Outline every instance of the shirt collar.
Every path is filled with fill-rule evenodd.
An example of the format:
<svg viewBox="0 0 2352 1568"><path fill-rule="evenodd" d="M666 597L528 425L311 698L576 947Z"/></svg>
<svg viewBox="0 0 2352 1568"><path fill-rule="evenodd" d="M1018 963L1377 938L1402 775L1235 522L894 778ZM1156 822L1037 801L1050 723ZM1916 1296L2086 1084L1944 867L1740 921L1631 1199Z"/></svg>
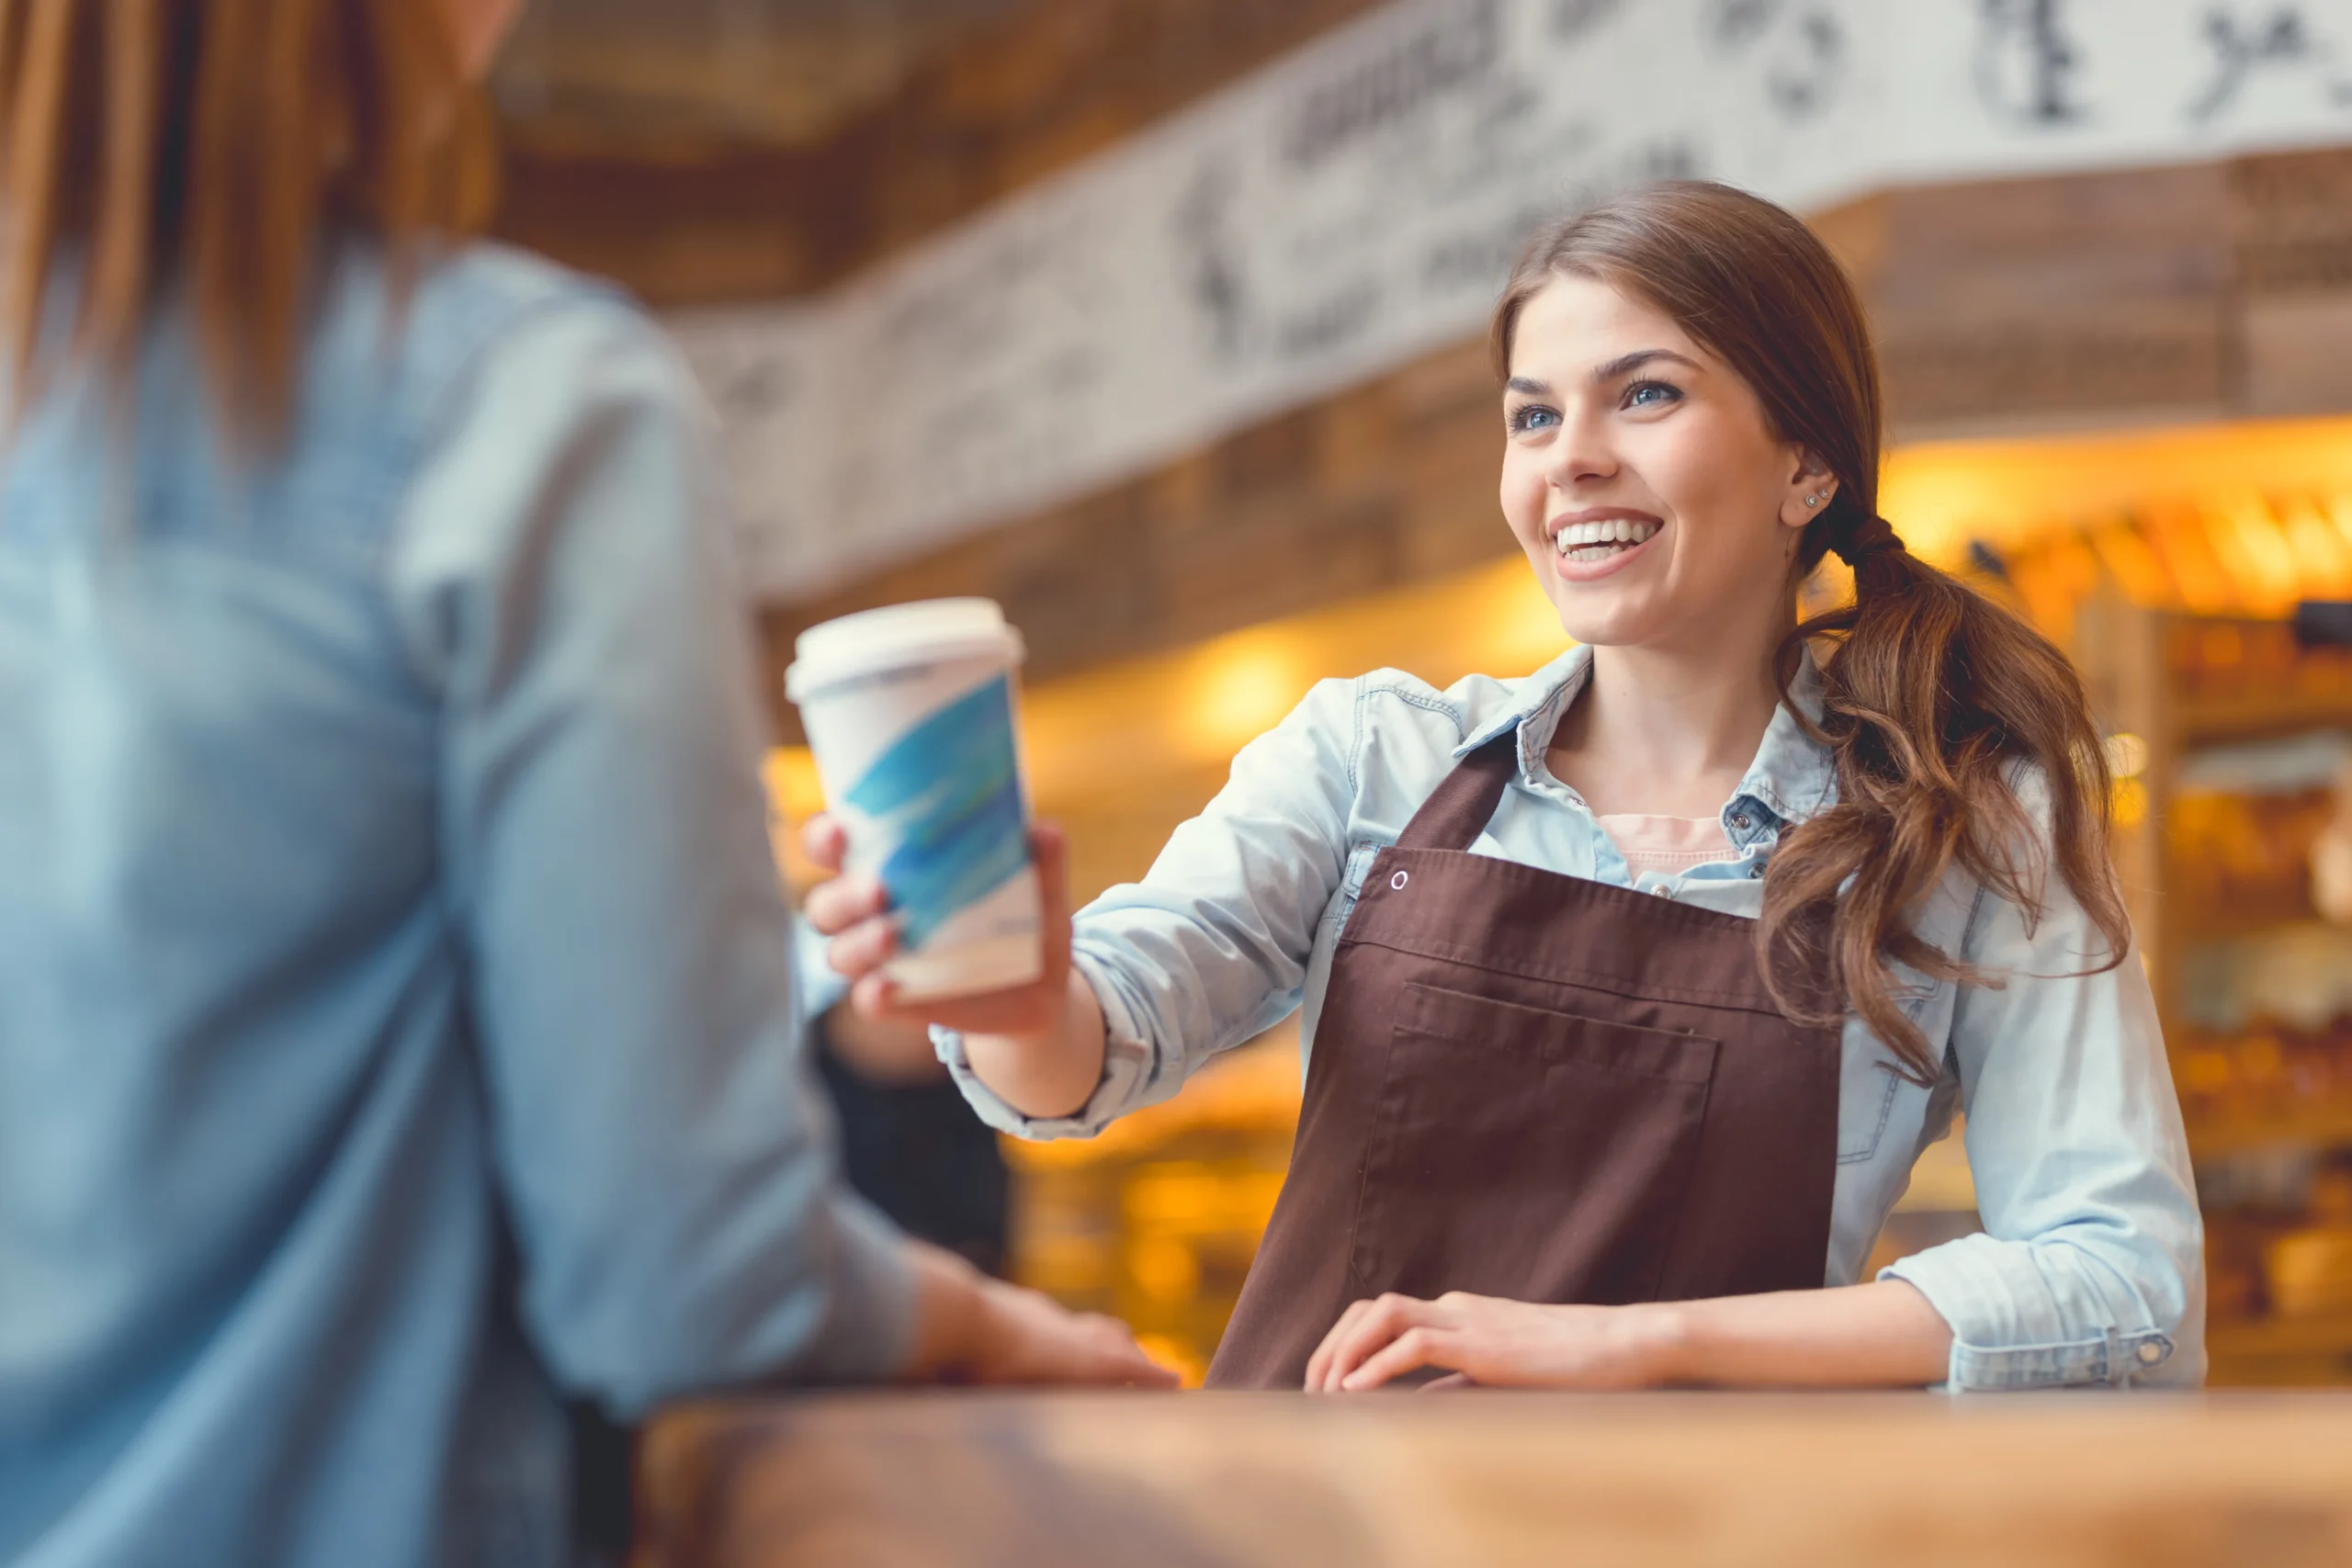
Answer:
<svg viewBox="0 0 2352 1568"><path fill-rule="evenodd" d="M1589 675L1591 657L1589 647L1577 644L1521 682L1516 701L1509 707L1469 733L1453 753L1456 760L1464 757L1510 729L1518 728L1521 773L1523 779L1536 776L1535 763L1556 728L1558 716L1583 689Z"/></svg>
<svg viewBox="0 0 2352 1568"><path fill-rule="evenodd" d="M1790 683L1789 699L1776 709L1755 759L1735 795L1754 800L1786 826L1804 821L1833 804L1836 783L1834 758L1829 749L1807 732L1806 724L1818 728L1824 710L1824 686L1818 668L1807 648ZM1559 716L1580 694L1590 674L1590 648L1577 644L1524 680L1513 705L1471 731L1453 753L1459 760L1509 730L1517 728L1520 773L1524 782L1539 777L1540 756L1556 729Z"/></svg>
<svg viewBox="0 0 2352 1568"><path fill-rule="evenodd" d="M1809 648L1804 648L1789 686L1788 700L1777 707L1755 760L1737 792L1755 799L1785 825L1793 826L1821 813L1835 802L1836 780L1835 754L1815 735L1824 715L1824 682Z"/></svg>

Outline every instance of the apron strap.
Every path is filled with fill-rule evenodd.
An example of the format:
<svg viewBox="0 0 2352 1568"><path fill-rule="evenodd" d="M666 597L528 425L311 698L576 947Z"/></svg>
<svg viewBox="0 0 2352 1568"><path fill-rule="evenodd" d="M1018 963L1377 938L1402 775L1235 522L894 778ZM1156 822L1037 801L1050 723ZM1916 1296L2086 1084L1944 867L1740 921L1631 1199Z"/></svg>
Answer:
<svg viewBox="0 0 2352 1568"><path fill-rule="evenodd" d="M1518 765L1518 731L1515 728L1500 733L1468 755L1445 777L1407 825L1396 842L1398 849L1466 851L1488 825Z"/></svg>

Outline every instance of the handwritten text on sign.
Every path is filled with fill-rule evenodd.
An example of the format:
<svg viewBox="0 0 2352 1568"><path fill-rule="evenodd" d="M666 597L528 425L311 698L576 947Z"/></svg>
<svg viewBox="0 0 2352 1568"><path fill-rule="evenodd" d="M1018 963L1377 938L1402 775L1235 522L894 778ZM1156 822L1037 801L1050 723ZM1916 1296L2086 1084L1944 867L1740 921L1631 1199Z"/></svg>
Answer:
<svg viewBox="0 0 2352 1568"><path fill-rule="evenodd" d="M1511 257L1542 219L1628 183L1669 174L1719 177L1808 208L1891 183L2198 158L2248 146L2352 141L2352 0L1402 0L812 302L679 314L672 322L721 412L752 586L765 598L800 598L1014 514L1127 476L1261 416L1321 396L1479 330Z"/></svg>

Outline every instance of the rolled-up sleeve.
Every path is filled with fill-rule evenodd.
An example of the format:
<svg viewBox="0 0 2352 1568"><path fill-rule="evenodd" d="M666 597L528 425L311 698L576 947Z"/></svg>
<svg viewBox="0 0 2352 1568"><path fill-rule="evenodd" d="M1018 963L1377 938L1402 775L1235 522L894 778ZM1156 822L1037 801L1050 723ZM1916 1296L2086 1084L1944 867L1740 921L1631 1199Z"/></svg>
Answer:
<svg viewBox="0 0 2352 1568"><path fill-rule="evenodd" d="M438 695L443 728L442 830L502 1179L522 1259L522 1305L532 1336L560 1381L628 1414L684 1391L782 1376L880 1377L904 1363L912 1336L911 1288L894 1232L837 1181L831 1116L805 1067L793 1004L790 922L764 836L752 650L716 496L702 407L657 331L621 303L570 300L510 327L458 390L405 510L393 560L394 607L422 677Z"/></svg>
<svg viewBox="0 0 2352 1568"><path fill-rule="evenodd" d="M2104 954L2099 934L2054 872L2039 919L1989 891L1979 894L1962 957L2002 981L1960 992L1951 1037L1966 1114L1966 1143L1984 1231L1902 1259L1880 1276L1907 1280L1939 1310L1955 1335L1948 1378L1956 1390L2083 1385L2197 1385L2204 1373L2202 1232L2184 1131L2149 983L2137 950L2103 973L2080 973Z"/></svg>
<svg viewBox="0 0 2352 1568"><path fill-rule="evenodd" d="M1179 827L1144 880L1111 889L1077 916L1073 963L1102 1005L1106 1025L1104 1075L1087 1104L1065 1118L1025 1117L978 1079L955 1031L933 1030L937 1051L982 1119L1000 1130L1031 1140L1092 1135L1120 1116L1172 1096L1202 1063L1269 1028L1298 1007L1315 940L1345 875L1358 705L1364 682L1320 682L1278 727L1247 744L1236 757L1227 784L1199 816Z"/></svg>

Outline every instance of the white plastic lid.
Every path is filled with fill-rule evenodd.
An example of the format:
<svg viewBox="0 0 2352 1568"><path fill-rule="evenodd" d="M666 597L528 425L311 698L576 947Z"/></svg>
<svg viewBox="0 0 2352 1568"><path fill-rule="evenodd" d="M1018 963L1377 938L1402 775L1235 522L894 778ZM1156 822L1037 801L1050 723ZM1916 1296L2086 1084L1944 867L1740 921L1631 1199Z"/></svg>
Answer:
<svg viewBox="0 0 2352 1568"><path fill-rule="evenodd" d="M805 630L795 640L796 661L786 672L786 696L797 703L839 681L888 670L959 659L999 658L1009 666L1020 663L1025 651L1020 633L1006 623L1001 605L990 599L973 597L914 602L862 612L819 624Z"/></svg>

